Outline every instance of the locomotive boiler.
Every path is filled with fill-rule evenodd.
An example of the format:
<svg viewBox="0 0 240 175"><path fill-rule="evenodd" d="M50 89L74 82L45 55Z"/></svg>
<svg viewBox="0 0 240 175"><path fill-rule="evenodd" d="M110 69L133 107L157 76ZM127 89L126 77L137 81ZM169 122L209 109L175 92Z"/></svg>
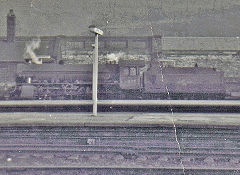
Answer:
<svg viewBox="0 0 240 175"><path fill-rule="evenodd" d="M32 64L19 64L17 67L17 77L16 79L19 92L16 98L31 99L91 99L92 79L92 65L83 64L81 65L72 65L50 64L44 64L40 65ZM112 87L117 86L118 82L118 65L107 65L99 65L99 93L103 93Z"/></svg>

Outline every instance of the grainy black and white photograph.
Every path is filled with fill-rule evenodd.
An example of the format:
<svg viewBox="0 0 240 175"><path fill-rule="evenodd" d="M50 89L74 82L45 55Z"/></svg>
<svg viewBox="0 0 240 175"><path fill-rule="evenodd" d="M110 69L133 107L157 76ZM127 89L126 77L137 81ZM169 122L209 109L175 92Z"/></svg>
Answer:
<svg viewBox="0 0 240 175"><path fill-rule="evenodd" d="M20 0L0 0L0 175L7 175L161 175L240 175L240 0Z"/></svg>

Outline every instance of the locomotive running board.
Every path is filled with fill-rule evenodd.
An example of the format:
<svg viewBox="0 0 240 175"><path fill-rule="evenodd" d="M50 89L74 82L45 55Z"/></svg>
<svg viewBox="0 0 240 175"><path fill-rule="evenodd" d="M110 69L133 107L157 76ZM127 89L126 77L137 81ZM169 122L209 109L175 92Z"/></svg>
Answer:
<svg viewBox="0 0 240 175"><path fill-rule="evenodd" d="M99 105L106 105L115 106L119 105L130 106L186 106L184 107L193 106L215 106L222 107L240 107L240 101L232 100L100 100L96 103ZM0 101L0 107L27 107L52 106L86 106L93 105L93 101L91 100L22 100L20 101Z"/></svg>

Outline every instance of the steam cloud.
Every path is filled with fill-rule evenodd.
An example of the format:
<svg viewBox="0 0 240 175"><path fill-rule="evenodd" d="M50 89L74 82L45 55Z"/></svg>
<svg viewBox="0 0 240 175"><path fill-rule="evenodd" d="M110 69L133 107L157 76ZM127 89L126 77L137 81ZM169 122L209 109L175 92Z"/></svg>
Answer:
<svg viewBox="0 0 240 175"><path fill-rule="evenodd" d="M42 60L39 60L39 59L35 53L34 54L34 50L40 47L41 40L39 39L41 38L36 38L38 39L34 39L30 42L26 44L26 55L27 55L31 58L33 63L38 64L42 64Z"/></svg>
<svg viewBox="0 0 240 175"><path fill-rule="evenodd" d="M107 60L110 61L116 61L114 62L118 63L119 59L124 56L124 53L122 52L117 53L115 54L116 53L107 54Z"/></svg>

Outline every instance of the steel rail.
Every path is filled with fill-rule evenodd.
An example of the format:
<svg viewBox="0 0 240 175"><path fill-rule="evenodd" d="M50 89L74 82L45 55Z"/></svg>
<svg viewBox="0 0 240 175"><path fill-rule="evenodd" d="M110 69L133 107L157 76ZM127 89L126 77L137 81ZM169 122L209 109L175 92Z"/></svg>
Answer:
<svg viewBox="0 0 240 175"><path fill-rule="evenodd" d="M38 149L32 147L22 148L20 145L19 147L9 148L0 148L1 153L12 153L10 154L19 153L23 154L30 153L50 153L48 152L57 153L75 153L77 154L82 153L86 153L95 154L99 153L106 154L104 153L111 154L109 153L117 154L115 153L129 154L133 153L137 155L141 154L149 154L154 155L159 154L172 155L176 155L180 152L175 148L168 148L162 149L162 148L158 151L151 150L151 148L148 149L151 151L137 150L133 148L135 150L124 150L124 148L120 148L116 149L108 150L107 145L104 151L103 149L105 148L88 150L83 150L75 148L67 148L69 147L65 146L62 148L48 148L38 147ZM193 155L197 157L202 156L240 156L240 152L235 152L235 149L230 149L227 151L232 151L231 153L215 152L210 148L207 149L212 152L203 152L203 150L199 148L195 148L198 152L183 151L182 153L182 157L186 157L191 156ZM88 149L87 147L84 149Z"/></svg>
<svg viewBox="0 0 240 175"><path fill-rule="evenodd" d="M153 168L139 168L135 167L131 168L108 167L104 168L104 167L100 168L74 167L67 168L63 167L62 168L58 167L54 168L50 168L46 167L47 168L28 168L22 169L24 168L14 169L0 169L4 174L13 172L14 174L19 173L23 175L31 173L32 174L36 174L36 172L43 173L54 174L58 173L71 174L144 174L150 174L154 175L163 174L182 174L182 169L177 167L173 167ZM185 172L189 174L200 174L205 175L214 174L218 175L222 174L237 174L239 171L239 169L204 169L198 168L200 169L194 169L187 168L186 167Z"/></svg>
<svg viewBox="0 0 240 175"><path fill-rule="evenodd" d="M136 167L138 166L132 167L114 166L94 166L96 167L88 166L0 166L0 170L5 169L120 169L133 170L137 169L142 170L146 169L147 170L168 170L166 169L173 170L181 170L181 168L179 167L158 167L140 167L142 166ZM185 170L207 170L214 171L212 170L225 171L239 171L240 169L240 168L220 168L216 167L212 168L190 167L186 167Z"/></svg>
<svg viewBox="0 0 240 175"><path fill-rule="evenodd" d="M176 148L177 147L161 146L154 146L156 145L151 146L151 148L148 146L143 146L141 145L136 148L135 146L128 146L110 145L69 145L59 144L55 145L49 144L36 144L31 144L27 143L29 144L20 144L22 145L16 144L7 144L1 145L0 143L0 149L1 151L10 149L13 150L13 148L24 149L26 148L28 152L29 149L27 148L43 148L48 147L49 149L54 148L61 148L65 147L70 148L68 149L74 148L74 152L76 149L75 149L77 146L77 149L100 149L104 148L113 149L132 149L139 150L152 149L156 149L167 150L165 149L171 150L175 150ZM202 147L184 147L186 154L190 149L191 151L198 150L206 150L210 149L221 154L223 154L222 151L230 151L235 150L240 152L240 148L221 148L221 150L219 150L219 148L208 147L204 147L200 146Z"/></svg>

